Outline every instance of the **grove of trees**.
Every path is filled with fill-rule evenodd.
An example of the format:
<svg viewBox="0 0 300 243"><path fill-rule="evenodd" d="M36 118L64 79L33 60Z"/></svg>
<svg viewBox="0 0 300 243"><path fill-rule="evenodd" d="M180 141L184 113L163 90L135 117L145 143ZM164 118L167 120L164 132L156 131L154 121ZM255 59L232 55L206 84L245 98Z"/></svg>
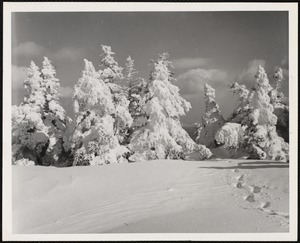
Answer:
<svg viewBox="0 0 300 243"><path fill-rule="evenodd" d="M102 45L102 57L99 61L99 70L89 61L84 58L84 65L81 76L73 89L73 107L75 114L74 120L66 116L65 111L60 103L59 80L56 76L56 71L50 60L45 56L41 69L32 61L28 70L24 85L26 92L23 102L18 106L12 106L12 163L18 165L45 165L62 166L99 165L115 163L134 162L157 159L185 159L188 153L197 153L200 160L208 159L213 155L210 149L223 145L227 150L242 150L248 153L249 158L288 161L288 116L289 112L285 97L279 90L283 79L282 70L278 69L274 75L276 82L276 87L272 88L263 67L259 66L253 89L249 90L243 85L234 82L230 87L232 91L238 98L236 106L228 119L224 119L215 98L215 91L209 84L205 84L205 113L197 128L195 142L182 127L180 120L191 108L191 104L180 95L172 70L172 64L167 53L160 54L158 59L152 63L153 67L148 80L139 77L134 65L134 60L128 56L125 69L120 67L110 46Z"/></svg>

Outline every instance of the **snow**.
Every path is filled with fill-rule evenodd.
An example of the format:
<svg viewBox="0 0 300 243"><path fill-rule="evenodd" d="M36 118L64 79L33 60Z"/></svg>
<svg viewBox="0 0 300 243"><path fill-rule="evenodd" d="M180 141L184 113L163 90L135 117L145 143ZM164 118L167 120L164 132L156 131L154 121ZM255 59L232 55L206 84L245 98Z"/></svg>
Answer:
<svg viewBox="0 0 300 243"><path fill-rule="evenodd" d="M109 166L93 166L60 168L37 166L12 166L12 210L13 233L49 233L53 234L62 233L173 233L218 233L225 232L230 233L289 232L289 164L280 162L248 160L231 160L192 161L172 160L160 160L135 163L113 164Z"/></svg>

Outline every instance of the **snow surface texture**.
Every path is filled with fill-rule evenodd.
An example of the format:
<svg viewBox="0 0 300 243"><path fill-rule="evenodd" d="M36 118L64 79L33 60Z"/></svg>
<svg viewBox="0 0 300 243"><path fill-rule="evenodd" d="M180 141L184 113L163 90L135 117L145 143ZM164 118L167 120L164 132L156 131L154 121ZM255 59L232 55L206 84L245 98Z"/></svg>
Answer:
<svg viewBox="0 0 300 243"><path fill-rule="evenodd" d="M196 132L196 141L198 144L202 144L207 146L208 148L212 148L216 147L215 140L215 135L218 130L225 122L225 120L221 114L219 107L215 100L215 89L214 89L206 83L204 86L205 102L205 112L202 118L202 122L199 125Z"/></svg>
<svg viewBox="0 0 300 243"><path fill-rule="evenodd" d="M130 150L135 152L130 156L129 160L134 162L155 159L163 159L167 158L172 159L179 158L183 158L184 154L191 152L197 149L203 159L207 158L211 153L206 147L198 147L182 127L180 121L180 116L183 116L191 107L190 103L185 100L180 96L178 87L172 84L174 80L170 70L171 64L168 60L168 54L164 52L154 64L154 69L151 73L150 81L149 81L146 95L142 113L148 117L145 125L135 130L131 137L131 140L129 146Z"/></svg>
<svg viewBox="0 0 300 243"><path fill-rule="evenodd" d="M232 233L289 232L289 186L288 164L279 162L247 160L219 160L206 161L155 160L144 163L129 163L97 167L72 167L64 168L33 166L12 166L12 213L13 233L48 233L52 234L61 233L213 233Z"/></svg>

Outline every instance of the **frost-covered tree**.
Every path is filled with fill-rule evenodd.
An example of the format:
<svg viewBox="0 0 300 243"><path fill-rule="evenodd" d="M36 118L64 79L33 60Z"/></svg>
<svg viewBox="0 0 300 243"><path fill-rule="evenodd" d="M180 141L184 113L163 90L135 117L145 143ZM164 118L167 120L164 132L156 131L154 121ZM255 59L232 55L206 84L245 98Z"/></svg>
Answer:
<svg viewBox="0 0 300 243"><path fill-rule="evenodd" d="M282 69L278 68L274 74L273 76L275 80L275 88L272 89L269 93L270 98L271 100L270 101L274 108L274 114L278 117L277 121L276 128L278 134L287 142L289 141L289 108L287 104L287 99L282 92L279 91L280 88L283 81L283 76Z"/></svg>
<svg viewBox="0 0 300 243"><path fill-rule="evenodd" d="M219 107L219 106L215 100L215 90L211 86L206 83L204 86L205 104L205 112L202 118L202 122L198 125L198 127L196 131L196 143L205 145L206 146L210 148L213 148L217 146L215 142L215 135L216 133L219 129L225 122L225 120L221 114Z"/></svg>
<svg viewBox="0 0 300 243"><path fill-rule="evenodd" d="M144 104L144 98L147 91L147 85L146 81L142 78L137 78L136 79L135 74L139 73L135 70L134 61L130 56L127 58L126 67L126 80L128 81L127 94L127 95L129 102L128 110L133 120L132 126L127 129L127 131L122 131L126 133L125 138L127 144L131 135L136 128L141 126L145 124L146 120L146 118L145 113L144 115L142 111L142 107Z"/></svg>
<svg viewBox="0 0 300 243"><path fill-rule="evenodd" d="M50 61L45 56L41 73L38 68L32 61L28 70L27 77L24 81L24 85L27 91L24 100L19 107L14 106L12 110L12 132L13 154L13 160L28 159L39 165L57 165L61 163L61 155L66 152L63 147L63 139L65 127L65 112L59 103L59 95L58 91L59 87L59 80L55 78L55 70Z"/></svg>
<svg viewBox="0 0 300 243"><path fill-rule="evenodd" d="M114 54L109 46L102 45L102 49L104 53L104 57L101 60L101 65L104 69L100 71L100 77L106 84L109 88L112 94L113 103L115 107L115 112L113 115L114 121L115 119L114 126L114 134L117 135L118 139L120 143L124 143L126 135L124 133L132 124L133 120L130 114L128 109L129 103L127 96L127 89L119 84L118 84L120 80L125 79L122 73L123 67L122 69L114 59L115 52Z"/></svg>
<svg viewBox="0 0 300 243"><path fill-rule="evenodd" d="M85 67L82 73L82 76L75 86L73 95L74 105L74 111L76 116L75 125L75 129L71 145L74 158L74 165L98 165L122 162L126 160L121 156L128 151L124 146L120 146L118 139L114 132L115 117L113 117L116 113L116 108L111 90L108 86L102 79L99 73L95 69L92 63L85 59Z"/></svg>
<svg viewBox="0 0 300 243"><path fill-rule="evenodd" d="M257 159L268 159L284 161L288 161L288 151L289 147L287 143L277 134L276 129L277 118L274 112L274 108L270 101L269 93L272 88L269 83L267 75L263 67L259 66L257 73L255 76L256 79L255 86L249 94L249 101L250 111L249 116L243 119L242 124L246 126L245 133L244 145L250 156L250 158Z"/></svg>
<svg viewBox="0 0 300 243"><path fill-rule="evenodd" d="M126 60L127 60L126 65L125 63L126 69L126 79L128 80L132 80L134 79L134 75L138 73L137 72L135 69L134 61L131 57L130 55Z"/></svg>
<svg viewBox="0 0 300 243"><path fill-rule="evenodd" d="M174 158L183 157L185 153L192 151L197 147L203 158L211 156L210 151L204 147L199 148L189 136L186 131L182 128L180 121L180 117L184 115L191 107L190 103L185 100L180 96L178 87L172 84L173 78L170 71L171 63L168 59L168 54L164 52L154 64L154 68L151 73L148 85L148 92L145 98L145 104L143 107L143 111L147 118L147 121L145 125L137 129L132 135L129 148L135 153L128 159L132 161L139 161L155 159Z"/></svg>
<svg viewBox="0 0 300 243"><path fill-rule="evenodd" d="M48 128L49 144L44 161L48 161L48 163L53 163L55 160L54 164L60 163L59 158L62 153L67 153L67 151L64 151L63 143L63 139L64 133L66 129L66 117L64 108L60 104L60 95L59 91L60 85L59 80L56 76L56 71L50 60L45 56L42 65L41 76L42 78L41 87L44 91L45 103L43 109L43 119L45 124Z"/></svg>
<svg viewBox="0 0 300 243"><path fill-rule="evenodd" d="M41 87L42 82L41 71L40 73L39 68L32 60L28 69L27 76L25 80L24 81L24 86L27 92L26 93L24 99L24 103L31 104L35 106L40 106L38 107L43 108L45 104L45 89Z"/></svg>
<svg viewBox="0 0 300 243"><path fill-rule="evenodd" d="M235 95L238 97L236 105L232 114L229 116L228 121L228 122L235 123L241 123L244 118L244 117L248 116L249 112L249 91L246 87L245 85L241 85L236 82L234 82L229 86L234 95Z"/></svg>

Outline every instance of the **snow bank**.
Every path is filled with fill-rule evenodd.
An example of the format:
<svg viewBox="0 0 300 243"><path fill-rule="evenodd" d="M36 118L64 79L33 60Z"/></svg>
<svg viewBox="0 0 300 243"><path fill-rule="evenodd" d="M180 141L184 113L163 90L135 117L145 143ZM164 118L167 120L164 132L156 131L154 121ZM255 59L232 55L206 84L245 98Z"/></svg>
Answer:
<svg viewBox="0 0 300 243"><path fill-rule="evenodd" d="M159 160L145 163L135 163L113 164L109 166L60 168L37 166L30 167L24 166L12 166L12 211L13 233L73 233L77 234L84 233L124 232L145 233L172 232L176 233L245 232L288 232L288 204L288 164L268 161L243 161L239 160L199 161ZM253 202L245 201L243 197L250 195L252 186L260 187L260 193L253 193ZM238 188L234 185L238 182L242 185Z"/></svg>

